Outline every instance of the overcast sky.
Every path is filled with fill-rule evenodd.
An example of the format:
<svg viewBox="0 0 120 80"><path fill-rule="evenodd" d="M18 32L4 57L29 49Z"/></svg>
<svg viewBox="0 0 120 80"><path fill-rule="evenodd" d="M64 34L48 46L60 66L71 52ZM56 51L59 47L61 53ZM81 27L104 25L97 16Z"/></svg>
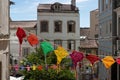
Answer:
<svg viewBox="0 0 120 80"><path fill-rule="evenodd" d="M41 4L60 2L60 3L69 4L71 3L71 0L10 0L16 3L14 4L16 5L12 5L10 8L10 15L13 21L14 20L36 20L37 18L37 7L39 3ZM77 4L78 9L79 7L80 13L80 27L89 27L90 25L90 11L98 8L98 0L76 0Z"/></svg>

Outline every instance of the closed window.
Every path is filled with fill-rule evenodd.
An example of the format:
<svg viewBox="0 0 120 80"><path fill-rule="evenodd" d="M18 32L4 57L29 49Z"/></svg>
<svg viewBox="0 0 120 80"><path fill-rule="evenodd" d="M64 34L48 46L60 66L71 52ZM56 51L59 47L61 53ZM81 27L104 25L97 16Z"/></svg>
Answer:
<svg viewBox="0 0 120 80"><path fill-rule="evenodd" d="M68 32L75 32L75 21L68 21L67 25L68 27L67 28Z"/></svg>
<svg viewBox="0 0 120 80"><path fill-rule="evenodd" d="M48 21L41 21L40 24L40 29L41 27L40 32L48 32Z"/></svg>
<svg viewBox="0 0 120 80"><path fill-rule="evenodd" d="M68 49L71 50L75 50L75 40L68 40Z"/></svg>
<svg viewBox="0 0 120 80"><path fill-rule="evenodd" d="M54 32L62 32L62 21L55 21L54 24Z"/></svg>
<svg viewBox="0 0 120 80"><path fill-rule="evenodd" d="M23 47L22 50L22 56L26 57L30 52L30 48L28 47Z"/></svg>
<svg viewBox="0 0 120 80"><path fill-rule="evenodd" d="M54 46L56 50L57 46L62 46L62 40L54 40L54 42L55 46Z"/></svg>

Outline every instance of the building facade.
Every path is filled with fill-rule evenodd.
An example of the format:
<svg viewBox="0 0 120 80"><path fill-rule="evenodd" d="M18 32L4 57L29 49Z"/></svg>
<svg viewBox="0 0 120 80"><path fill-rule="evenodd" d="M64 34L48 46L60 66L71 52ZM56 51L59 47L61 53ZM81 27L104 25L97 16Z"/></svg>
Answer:
<svg viewBox="0 0 120 80"><path fill-rule="evenodd" d="M23 28L25 31L28 37L29 33L37 34L36 33L36 27L37 21L35 20L30 20L28 21L11 21L10 24L10 64L15 65L13 64L18 64L19 62L19 56L20 58L19 51L19 47L20 49L19 45L19 41L16 35L17 29L19 27ZM21 56L22 59L28 55L30 53L35 51L35 47L33 47L28 43L27 38L24 38L23 41L21 49L21 53L22 57Z"/></svg>
<svg viewBox="0 0 120 80"><path fill-rule="evenodd" d="M117 6L116 6L119 0L99 0L99 56L102 58L106 56L111 56L115 57L117 54L117 40L116 42L117 36L117 21L116 16L117 16L114 10ZM112 65L112 66L109 70L108 72L101 61L99 64L100 68L99 66L99 80L107 80L105 79L114 80L120 80L118 79L117 78L119 74L117 76L117 67L116 63Z"/></svg>
<svg viewBox="0 0 120 80"><path fill-rule="evenodd" d="M0 0L0 80L9 80L9 0Z"/></svg>
<svg viewBox="0 0 120 80"><path fill-rule="evenodd" d="M120 26L119 28L120 24L120 1L118 0L116 0L116 8L113 10L115 11L117 16L116 15L117 24L116 22L117 28L117 32L116 30L118 40L117 38L116 40L116 45L117 43L116 48L117 52L116 56L120 57ZM116 75L117 79L118 80L120 80L120 65L118 63L115 68L116 68L116 69L117 77Z"/></svg>
<svg viewBox="0 0 120 80"><path fill-rule="evenodd" d="M44 39L48 40L52 43L54 44L63 46L65 49L70 50L78 50L78 48L80 45L80 39L79 41L80 35L80 24L79 11L77 7L76 6L76 0L72 0L71 3L72 4L62 4L57 2L52 4L39 4L37 10L37 34L39 37L39 39Z"/></svg>
<svg viewBox="0 0 120 80"><path fill-rule="evenodd" d="M99 32L100 30L99 35L99 56L102 58L107 55L112 55L113 53L113 48L112 45L113 47L113 42L111 36L112 38L112 22L113 24L112 19L112 10L113 12L112 7L112 0L99 0ZM99 64L99 80L104 80L112 78L111 77L111 75L109 76L107 73L107 71L104 66L100 61ZM110 74L112 73L108 73Z"/></svg>
<svg viewBox="0 0 120 80"><path fill-rule="evenodd" d="M89 38L96 39L94 38L98 38L99 29L98 25L99 21L98 23L99 10L97 9L90 11L90 33Z"/></svg>
<svg viewBox="0 0 120 80"><path fill-rule="evenodd" d="M117 2L116 7L114 10L116 12L116 16L117 24L116 22L117 27L117 31L116 31L118 39L117 43L117 47L118 51L120 48L120 44L119 40L120 34L120 27L119 29L120 23L120 1L118 0L116 0L116 4ZM119 57L120 53L117 54Z"/></svg>

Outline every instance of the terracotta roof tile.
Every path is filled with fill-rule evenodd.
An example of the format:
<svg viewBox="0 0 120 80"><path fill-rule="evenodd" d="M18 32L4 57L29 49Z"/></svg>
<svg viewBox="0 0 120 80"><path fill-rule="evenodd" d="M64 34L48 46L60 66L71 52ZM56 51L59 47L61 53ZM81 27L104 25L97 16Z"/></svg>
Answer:
<svg viewBox="0 0 120 80"><path fill-rule="evenodd" d="M80 28L80 36L85 36L87 37L85 39L81 39L80 42L80 48L98 48L98 46L96 40L92 40L86 39L89 38L90 32L90 28Z"/></svg>
<svg viewBox="0 0 120 80"><path fill-rule="evenodd" d="M80 28L80 36L85 36L89 37L90 33L90 28Z"/></svg>
<svg viewBox="0 0 120 80"><path fill-rule="evenodd" d="M98 46L96 40L81 40L80 43L80 48L98 48Z"/></svg>

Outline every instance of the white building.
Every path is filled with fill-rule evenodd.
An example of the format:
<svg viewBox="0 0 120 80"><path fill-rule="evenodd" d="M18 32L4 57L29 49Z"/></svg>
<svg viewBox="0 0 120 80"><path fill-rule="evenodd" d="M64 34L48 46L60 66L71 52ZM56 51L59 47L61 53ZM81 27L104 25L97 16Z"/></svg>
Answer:
<svg viewBox="0 0 120 80"><path fill-rule="evenodd" d="M99 35L99 49L98 47L100 57L103 58L108 55L109 55L109 56L113 54L113 41L112 37L113 35L113 31L112 24L113 26L112 17L112 13L113 15L112 8L113 4L112 6L112 0L99 0L99 32L100 30ZM107 71L102 62L99 62L99 80L104 80L108 79L111 80L110 77L111 79L111 74L112 74L109 69L109 74L108 76Z"/></svg>
<svg viewBox="0 0 120 80"><path fill-rule="evenodd" d="M15 63L16 60L18 64L19 62L19 56L20 58L19 53L19 49L20 49L19 45L19 41L16 35L17 29L19 27L23 28L27 35L27 37L29 33L33 33L36 34L36 22L38 21L34 20L30 20L28 21L11 21L10 24L10 59L13 60L9 62L12 64L16 64ZM35 47L32 47L28 42L26 37L23 41L21 49L21 53L22 57L23 58L29 54L30 53L34 51L35 51Z"/></svg>
<svg viewBox="0 0 120 80"><path fill-rule="evenodd" d="M78 48L80 45L80 39L79 41L80 35L80 24L79 11L77 7L76 6L76 0L72 0L71 3L72 4L62 4L57 2L52 4L39 4L37 10L37 34L40 40L41 39L46 39L50 41L54 44L60 45L64 47L65 49L72 50L78 50Z"/></svg>

